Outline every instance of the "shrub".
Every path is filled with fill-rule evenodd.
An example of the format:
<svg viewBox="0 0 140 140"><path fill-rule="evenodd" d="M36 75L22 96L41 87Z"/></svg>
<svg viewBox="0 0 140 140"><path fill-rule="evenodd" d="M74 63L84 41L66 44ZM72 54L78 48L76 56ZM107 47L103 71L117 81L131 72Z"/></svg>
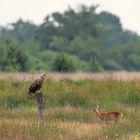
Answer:
<svg viewBox="0 0 140 140"><path fill-rule="evenodd" d="M60 53L62 54L58 54L54 61L52 65L52 69L55 71L64 72L71 72L76 70L76 68L74 64L74 61L68 57L68 55L64 53Z"/></svg>

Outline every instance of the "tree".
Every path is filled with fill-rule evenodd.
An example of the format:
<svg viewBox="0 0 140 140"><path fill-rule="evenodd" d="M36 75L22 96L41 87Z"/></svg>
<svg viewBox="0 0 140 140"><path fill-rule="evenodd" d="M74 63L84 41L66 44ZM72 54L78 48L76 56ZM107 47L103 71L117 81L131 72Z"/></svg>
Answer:
<svg viewBox="0 0 140 140"><path fill-rule="evenodd" d="M67 39L68 41L72 41L74 38L80 34L89 34L96 37L97 35L96 24L96 20L97 16L95 13L96 7L93 6L89 8L84 6L82 6L82 8L77 12L71 8L70 8L63 13L62 14L58 12L52 13L52 15L46 17L45 20L40 26L37 32L36 37L42 44L45 49L49 48L52 40L54 36L59 37L61 37Z"/></svg>
<svg viewBox="0 0 140 140"><path fill-rule="evenodd" d="M23 43L27 41L29 41L27 40L35 36L36 30L37 30L37 26L32 23L28 21L26 21L26 22L21 19L19 19L16 23L12 23L6 27L1 28L1 35L9 35L13 36L19 40L19 41Z"/></svg>
<svg viewBox="0 0 140 140"><path fill-rule="evenodd" d="M0 37L0 47L1 51L0 52L2 60L1 58L0 63L0 67L1 65L0 70L3 71L24 71L28 70L27 64L28 58L27 54L26 53L26 52L23 47L21 47L18 41L14 38L10 36L2 36L4 37Z"/></svg>
<svg viewBox="0 0 140 140"><path fill-rule="evenodd" d="M53 69L54 71L65 72L70 72L75 71L75 66L73 61L71 60L73 59L69 59L67 55L68 54L62 53L58 55L54 61L53 65Z"/></svg>
<svg viewBox="0 0 140 140"><path fill-rule="evenodd" d="M95 56L92 60L91 58L90 67L92 72L99 72L103 71L103 68L99 63L96 58Z"/></svg>
<svg viewBox="0 0 140 140"><path fill-rule="evenodd" d="M107 12L101 12L100 14L99 12L98 18L98 22L97 20L98 24L97 26L98 28L98 37L101 42L102 45L107 48L115 47L116 46L121 45L122 42L120 41L122 36L121 37L122 31L123 33L122 26L120 20L117 16Z"/></svg>
<svg viewBox="0 0 140 140"><path fill-rule="evenodd" d="M57 12L52 13L51 15L47 15L42 24L37 26L31 22L27 21L26 22L21 19L14 23L5 27L0 27L0 57L1 55L0 64L0 70L5 71L10 71L41 70L48 70L71 71L75 70L92 71L100 71L100 69L107 70L139 70L140 68L139 62L140 50L140 36L128 30L124 30L119 18L115 15L108 12L96 13L98 6L89 6L81 5L79 9L75 10L70 7L65 11L63 13ZM62 55L63 52L66 55Z"/></svg>

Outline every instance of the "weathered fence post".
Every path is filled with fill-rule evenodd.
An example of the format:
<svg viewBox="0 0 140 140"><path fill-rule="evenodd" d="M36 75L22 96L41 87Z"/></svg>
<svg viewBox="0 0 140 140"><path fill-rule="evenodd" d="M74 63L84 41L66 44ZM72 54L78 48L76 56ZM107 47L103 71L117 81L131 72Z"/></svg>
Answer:
<svg viewBox="0 0 140 140"><path fill-rule="evenodd" d="M45 104L44 95L41 91L37 91L36 94L37 99L38 113L39 120L42 122L44 121L45 113Z"/></svg>

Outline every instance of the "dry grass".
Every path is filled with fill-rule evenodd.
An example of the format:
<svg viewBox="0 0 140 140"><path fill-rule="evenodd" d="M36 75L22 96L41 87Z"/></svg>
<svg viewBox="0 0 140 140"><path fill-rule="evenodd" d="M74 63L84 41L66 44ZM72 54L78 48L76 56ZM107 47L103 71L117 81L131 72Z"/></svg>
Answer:
<svg viewBox="0 0 140 140"><path fill-rule="evenodd" d="M140 120L140 101L139 103L140 95L140 86L139 73L130 73L122 72L120 73L99 73L95 74L83 73L66 74L54 73L49 73L47 74L49 78L45 81L43 88L43 92L46 100L45 121L43 124L38 122L37 113L36 101L35 96L31 99L27 98L27 90L31 81L32 80L40 76L41 73L35 73L31 74L25 73L0 73L0 78L0 139L5 140L126 140L140 140L140 126L139 128ZM122 112L124 115L124 119L121 123L104 124L96 115L91 109L99 104L102 111L113 111L113 110Z"/></svg>
<svg viewBox="0 0 140 140"><path fill-rule="evenodd" d="M105 124L101 123L88 123L72 121L48 121L43 123L43 124L38 122L37 120L30 120L16 119L12 119L8 118L10 119L4 119L0 120L0 131L1 129L0 135L2 139L11 140L40 140L41 137L41 140L51 139L62 140L86 140L98 139L98 140L102 137L102 140L107 138L105 137L99 135L102 134L102 130L106 128Z"/></svg>
<svg viewBox="0 0 140 140"><path fill-rule="evenodd" d="M103 80L111 78L111 79L118 80L125 80L123 81L132 80L140 80L140 72L130 72L122 71L120 72L110 72L94 73L84 73L80 72L74 73L47 73L47 77L48 77L54 80L60 80L66 78L68 78L72 80L83 80L87 79L91 80L92 79L99 80ZM3 80L8 79L12 80L27 81L33 80L39 77L40 77L41 74L45 72L33 73L7 73L1 72L0 75L0 79Z"/></svg>

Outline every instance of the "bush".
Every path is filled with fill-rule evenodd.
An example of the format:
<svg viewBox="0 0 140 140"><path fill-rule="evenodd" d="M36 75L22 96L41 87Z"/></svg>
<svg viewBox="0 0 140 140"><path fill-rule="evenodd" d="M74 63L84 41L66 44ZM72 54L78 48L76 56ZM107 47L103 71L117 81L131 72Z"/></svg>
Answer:
<svg viewBox="0 0 140 140"><path fill-rule="evenodd" d="M1 57L0 62L1 68L0 66L0 71L27 71L28 69L27 63L28 59L28 55L25 49L24 50L24 46L21 44L20 43L16 38L9 36L3 36L5 37L0 37L0 51L1 49L0 55Z"/></svg>
<svg viewBox="0 0 140 140"><path fill-rule="evenodd" d="M62 54L58 54L54 61L52 65L52 70L62 72L71 72L76 70L76 68L74 64L74 61L68 57L68 55L64 53L60 53Z"/></svg>
<svg viewBox="0 0 140 140"><path fill-rule="evenodd" d="M91 60L90 68L92 72L99 72L103 71L103 68L99 63L95 57L93 60Z"/></svg>

